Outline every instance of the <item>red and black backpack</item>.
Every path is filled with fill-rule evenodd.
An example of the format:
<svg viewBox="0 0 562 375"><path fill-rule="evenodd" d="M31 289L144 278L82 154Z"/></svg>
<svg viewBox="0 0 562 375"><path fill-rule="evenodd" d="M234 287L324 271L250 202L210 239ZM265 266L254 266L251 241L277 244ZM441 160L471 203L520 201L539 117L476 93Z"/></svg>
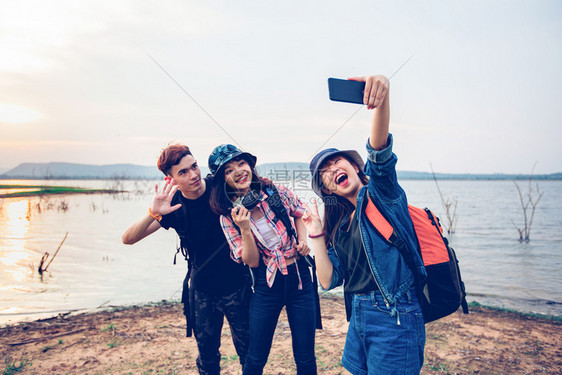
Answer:
<svg viewBox="0 0 562 375"><path fill-rule="evenodd" d="M408 205L410 216L412 220L427 275L425 282L421 283L421 278L405 248L404 241L400 240L397 233L369 199L367 205L365 213L379 234L388 242L396 246L413 272L416 279L424 319L426 323L439 319L456 311L461 305L464 313L468 315L465 287L461 277L458 260L454 251L449 245L447 238L443 236L443 230L437 217L427 208L423 209Z"/></svg>

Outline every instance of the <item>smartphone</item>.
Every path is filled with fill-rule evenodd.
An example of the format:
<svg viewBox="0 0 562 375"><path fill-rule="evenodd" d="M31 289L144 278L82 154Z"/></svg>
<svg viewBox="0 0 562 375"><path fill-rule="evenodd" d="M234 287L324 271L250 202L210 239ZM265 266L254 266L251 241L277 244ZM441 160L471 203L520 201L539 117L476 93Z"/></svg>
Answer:
<svg viewBox="0 0 562 375"><path fill-rule="evenodd" d="M329 96L331 101L337 101L360 104L364 104L363 99L364 96L365 82L332 78L328 79Z"/></svg>

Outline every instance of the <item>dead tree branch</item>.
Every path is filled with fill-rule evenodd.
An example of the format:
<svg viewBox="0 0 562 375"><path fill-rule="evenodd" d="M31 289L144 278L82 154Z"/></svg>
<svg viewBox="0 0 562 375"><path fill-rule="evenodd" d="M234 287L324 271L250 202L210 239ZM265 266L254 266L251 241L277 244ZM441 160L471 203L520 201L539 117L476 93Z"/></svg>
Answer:
<svg viewBox="0 0 562 375"><path fill-rule="evenodd" d="M58 247L56 251L49 261L47 265L43 268L43 265L46 261L49 255L48 251L44 254L39 265L38 272L41 274L48 269L49 266L56 256L62 246L68 235L68 232L67 232Z"/></svg>
<svg viewBox="0 0 562 375"><path fill-rule="evenodd" d="M432 174L441 200L442 206L445 210L447 219L447 223L444 225L449 235L454 235L456 228L457 216L456 212L458 201L458 199L450 200L449 198L445 199L440 189L436 176L432 167L431 162L430 164Z"/></svg>
<svg viewBox="0 0 562 375"><path fill-rule="evenodd" d="M518 194L523 213L523 227L518 227L514 224L515 227L518 232L520 242L530 242L530 233L535 212L538 203L544 193L539 190L538 182L534 188L532 187L534 170L536 162L529 177L527 193L523 193L516 181L513 181L516 187ZM529 214L528 212L529 208L531 209Z"/></svg>

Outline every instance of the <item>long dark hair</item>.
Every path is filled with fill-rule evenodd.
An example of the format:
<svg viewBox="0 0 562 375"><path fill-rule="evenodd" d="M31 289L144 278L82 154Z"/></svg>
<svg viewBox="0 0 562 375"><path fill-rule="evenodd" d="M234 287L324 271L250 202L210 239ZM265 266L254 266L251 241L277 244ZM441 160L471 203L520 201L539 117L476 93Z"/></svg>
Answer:
<svg viewBox="0 0 562 375"><path fill-rule="evenodd" d="M238 197L237 192L226 183L224 173L224 168L220 168L218 172L214 175L212 185L209 201L212 211L218 215L229 216L232 208L233 208L233 201ZM264 186L270 186L273 184L270 180L261 178L257 172L256 168L252 168L252 179L250 185L250 189L257 192L261 191ZM242 156L234 158L230 161L238 161L242 159L247 160Z"/></svg>
<svg viewBox="0 0 562 375"><path fill-rule="evenodd" d="M335 236L343 220L349 217L356 208L349 200L336 194L332 193L328 194L324 193L323 202L324 200L324 218L323 229L327 237L327 242L335 243ZM365 186L368 182L368 178L363 171L359 168L358 176ZM357 164L344 155L341 155L353 165L357 167Z"/></svg>

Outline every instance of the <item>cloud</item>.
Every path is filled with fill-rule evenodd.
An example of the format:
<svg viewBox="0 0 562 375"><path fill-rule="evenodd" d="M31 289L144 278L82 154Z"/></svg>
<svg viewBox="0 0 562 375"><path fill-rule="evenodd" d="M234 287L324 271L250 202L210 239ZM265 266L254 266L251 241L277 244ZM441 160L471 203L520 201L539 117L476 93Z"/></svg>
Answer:
<svg viewBox="0 0 562 375"><path fill-rule="evenodd" d="M101 30L103 26L100 19L76 16L76 3L70 3L63 1L52 1L48 2L23 0L24 1L9 1L3 2L0 17L0 47L3 57L0 61L0 72L27 73L47 70L54 66L53 55L71 44L77 35L84 33L91 33Z"/></svg>
<svg viewBox="0 0 562 375"><path fill-rule="evenodd" d="M172 140L184 141L199 155L207 155L217 143L234 142L145 55L147 51L236 141L265 161L307 160L355 111L357 107L328 101L326 78L366 74L392 74L415 51L415 56L391 81L391 131L396 134L401 163L410 163L411 169L427 169L428 160L443 162L442 171L473 171L475 167L492 170L518 171L522 161L533 159L547 170L560 170L560 153L557 138L562 107L557 104L562 94L561 60L559 6L538 7L522 2L497 3L463 2L445 6L439 2L374 3L326 1L323 7L291 0L277 3L243 0L239 2L217 1L203 3L188 1L3 1L0 16L0 102L22 105L44 116L24 126L10 127L1 134L4 142L36 144L35 159L77 159L95 164L119 161L152 163L159 150ZM362 110L323 147L364 149L371 114ZM13 152L2 162L15 163L32 155ZM501 151L473 154L474 143L482 150L496 149ZM450 151L462 156L462 162L447 156ZM424 152L415 153L422 136ZM512 155L511 159L499 160L496 155ZM81 149L73 142L88 142Z"/></svg>
<svg viewBox="0 0 562 375"><path fill-rule="evenodd" d="M41 118L42 114L32 109L27 107L14 104L6 103L0 103L0 123L17 124L21 123L25 123L35 121Z"/></svg>

